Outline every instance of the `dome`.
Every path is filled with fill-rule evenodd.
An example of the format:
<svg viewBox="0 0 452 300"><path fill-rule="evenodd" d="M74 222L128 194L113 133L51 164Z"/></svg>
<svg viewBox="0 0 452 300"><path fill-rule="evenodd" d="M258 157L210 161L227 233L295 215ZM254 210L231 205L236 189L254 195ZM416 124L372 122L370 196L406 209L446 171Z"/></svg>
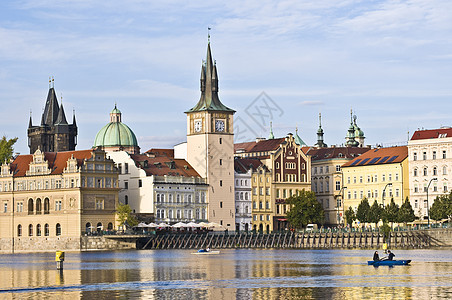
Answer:
<svg viewBox="0 0 452 300"><path fill-rule="evenodd" d="M116 146L125 147L137 147L138 145L136 137L132 130L128 126L123 123L119 122L110 122L101 129L97 134L94 143L93 147L112 147Z"/></svg>

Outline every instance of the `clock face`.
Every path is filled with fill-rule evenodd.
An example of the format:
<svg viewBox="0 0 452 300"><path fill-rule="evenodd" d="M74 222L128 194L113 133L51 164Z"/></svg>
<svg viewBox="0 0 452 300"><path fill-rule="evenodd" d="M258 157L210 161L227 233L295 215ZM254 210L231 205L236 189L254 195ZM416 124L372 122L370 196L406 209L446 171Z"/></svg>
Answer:
<svg viewBox="0 0 452 300"><path fill-rule="evenodd" d="M200 120L198 120L194 122L194 128L195 132L200 132L202 129L202 121Z"/></svg>
<svg viewBox="0 0 452 300"><path fill-rule="evenodd" d="M225 128L225 124L223 120L216 120L215 125L215 130L218 132L224 132Z"/></svg>

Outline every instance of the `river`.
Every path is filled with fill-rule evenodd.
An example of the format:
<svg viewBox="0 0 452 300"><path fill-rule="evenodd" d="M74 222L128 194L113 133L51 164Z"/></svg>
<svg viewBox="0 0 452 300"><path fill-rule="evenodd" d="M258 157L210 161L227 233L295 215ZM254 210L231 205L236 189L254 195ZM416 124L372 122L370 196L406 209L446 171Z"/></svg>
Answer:
<svg viewBox="0 0 452 300"><path fill-rule="evenodd" d="M287 250L221 249L220 255L192 255L193 250L157 250L67 253L63 272L56 271L55 253L0 254L0 299L198 299L395 299L452 299L452 250L395 250L396 259L411 259L412 263L407 266L368 266L366 261L371 259L374 251L368 250Z"/></svg>

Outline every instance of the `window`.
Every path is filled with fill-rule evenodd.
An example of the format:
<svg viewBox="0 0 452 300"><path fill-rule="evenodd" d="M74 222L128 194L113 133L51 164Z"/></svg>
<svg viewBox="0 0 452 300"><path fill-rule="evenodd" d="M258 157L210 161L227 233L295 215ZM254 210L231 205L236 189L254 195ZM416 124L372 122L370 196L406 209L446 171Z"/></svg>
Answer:
<svg viewBox="0 0 452 300"><path fill-rule="evenodd" d="M443 150L442 153L442 158L445 159L447 158L446 151L447 150Z"/></svg>
<svg viewBox="0 0 452 300"><path fill-rule="evenodd" d="M253 202L253 209L256 209L257 208L257 204L254 200Z"/></svg>
<svg viewBox="0 0 452 300"><path fill-rule="evenodd" d="M443 191L446 192L448 192L447 183L444 183Z"/></svg>
<svg viewBox="0 0 452 300"><path fill-rule="evenodd" d="M413 172L414 177L415 176L418 176L418 170L416 167Z"/></svg>
<svg viewBox="0 0 452 300"><path fill-rule="evenodd" d="M418 201L416 198L415 203L415 208L418 208Z"/></svg>
<svg viewBox="0 0 452 300"><path fill-rule="evenodd" d="M257 195L257 188L255 187L253 187L253 195Z"/></svg>
<svg viewBox="0 0 452 300"><path fill-rule="evenodd" d="M341 189L341 185L340 181L336 181L335 183L335 187L336 191L339 191Z"/></svg>
<svg viewBox="0 0 452 300"><path fill-rule="evenodd" d="M219 159L219 164L222 165L222 159Z"/></svg>
<svg viewBox="0 0 452 300"><path fill-rule="evenodd" d="M41 226L39 223L36 227L36 234L37 236L41 236Z"/></svg>
<svg viewBox="0 0 452 300"><path fill-rule="evenodd" d="M415 186L414 188L414 192L417 193L418 191L418 186Z"/></svg>
<svg viewBox="0 0 452 300"><path fill-rule="evenodd" d="M140 178L138 181L138 187L142 187L142 181Z"/></svg>
<svg viewBox="0 0 452 300"><path fill-rule="evenodd" d="M317 174L317 167L315 167L314 170L314 174Z"/></svg>
<svg viewBox="0 0 452 300"><path fill-rule="evenodd" d="M4 205L4 213L7 213L8 209L8 203L5 202Z"/></svg>
<svg viewBox="0 0 452 300"><path fill-rule="evenodd" d="M17 227L17 236L20 236L18 237L22 236L22 225L19 224Z"/></svg>
<svg viewBox="0 0 452 300"><path fill-rule="evenodd" d="M219 144L222 144L222 138L219 138Z"/></svg>
<svg viewBox="0 0 452 300"><path fill-rule="evenodd" d="M368 175L367 180L368 183L372 182L371 181L371 177L372 176Z"/></svg>
<svg viewBox="0 0 452 300"><path fill-rule="evenodd" d="M413 160L416 161L417 159L417 152L414 152L413 155Z"/></svg>
<svg viewBox="0 0 452 300"><path fill-rule="evenodd" d="M359 181L361 183L363 183L363 177L361 175Z"/></svg>
<svg viewBox="0 0 452 300"><path fill-rule="evenodd" d="M399 179L398 173L396 173L395 176L395 181L398 181Z"/></svg>
<svg viewBox="0 0 452 300"><path fill-rule="evenodd" d="M30 223L29 228L28 235L31 236L33 236L33 225L31 224Z"/></svg>
<svg viewBox="0 0 452 300"><path fill-rule="evenodd" d="M259 195L264 195L263 192L263 187L260 187L259 190Z"/></svg>
<svg viewBox="0 0 452 300"><path fill-rule="evenodd" d="M377 182L378 176L376 175L374 175L374 182Z"/></svg>
<svg viewBox="0 0 452 300"><path fill-rule="evenodd" d="M129 173L128 163L124 163L124 173L127 174Z"/></svg>
<svg viewBox="0 0 452 300"><path fill-rule="evenodd" d="M428 170L426 166L423 170L423 175L426 176L428 175Z"/></svg>
<svg viewBox="0 0 452 300"><path fill-rule="evenodd" d="M423 160L426 160L427 158L427 153L425 152L423 152Z"/></svg>
<svg viewBox="0 0 452 300"><path fill-rule="evenodd" d="M219 185L222 186L222 180L220 180Z"/></svg>
<svg viewBox="0 0 452 300"><path fill-rule="evenodd" d="M128 183L126 180L124 183L124 189L128 189Z"/></svg>
<svg viewBox="0 0 452 300"><path fill-rule="evenodd" d="M385 174L382 174L382 180L384 183L385 179Z"/></svg>
<svg viewBox="0 0 452 300"><path fill-rule="evenodd" d="M268 186L266 189L266 195L269 196L270 194L270 189Z"/></svg>
<svg viewBox="0 0 452 300"><path fill-rule="evenodd" d="M58 222L56 225L56 236L61 236L61 226Z"/></svg>
<svg viewBox="0 0 452 300"><path fill-rule="evenodd" d="M443 175L446 175L447 173L447 168L445 165L443 168Z"/></svg>
<svg viewBox="0 0 452 300"><path fill-rule="evenodd" d="M55 211L61 211L62 207L62 200L56 200L55 203Z"/></svg>
<svg viewBox="0 0 452 300"><path fill-rule="evenodd" d="M348 199L351 199L351 193L352 192L348 191Z"/></svg>
<svg viewBox="0 0 452 300"><path fill-rule="evenodd" d="M395 197L399 197L399 189L397 189L399 188L395 189Z"/></svg>
<svg viewBox="0 0 452 300"><path fill-rule="evenodd" d="M341 170L341 166L340 165L336 165L336 172L340 172Z"/></svg>
<svg viewBox="0 0 452 300"><path fill-rule="evenodd" d="M433 175L436 176L437 174L437 169L435 166L433 169Z"/></svg>
<svg viewBox="0 0 452 300"><path fill-rule="evenodd" d="M436 159L436 151L433 151L432 154L432 159Z"/></svg>
<svg viewBox="0 0 452 300"><path fill-rule="evenodd" d="M45 236L49 236L49 224L45 224L44 229L44 234Z"/></svg>
<svg viewBox="0 0 452 300"><path fill-rule="evenodd" d="M325 173L329 173L329 166L326 166L325 169Z"/></svg>
<svg viewBox="0 0 452 300"><path fill-rule="evenodd" d="M350 184L350 177L347 177L347 184Z"/></svg>
<svg viewBox="0 0 452 300"><path fill-rule="evenodd" d="M263 204L261 200L259 203L259 209L263 209Z"/></svg>
<svg viewBox="0 0 452 300"><path fill-rule="evenodd" d="M388 174L388 179L391 183L392 179L392 174Z"/></svg>
<svg viewBox="0 0 452 300"><path fill-rule="evenodd" d="M356 177L357 176L353 177L353 182L355 185L357 181Z"/></svg>
<svg viewBox="0 0 452 300"><path fill-rule="evenodd" d="M357 191L354 191L354 199L357 199Z"/></svg>
<svg viewBox="0 0 452 300"><path fill-rule="evenodd" d="M100 210L104 209L104 200L102 199L96 199L95 202L95 206L96 210Z"/></svg>
<svg viewBox="0 0 452 300"><path fill-rule="evenodd" d="M125 195L125 204L128 205L129 203L128 199L128 195Z"/></svg>
<svg viewBox="0 0 452 300"><path fill-rule="evenodd" d="M269 209L270 207L269 203L270 202L266 201L265 206L266 209Z"/></svg>

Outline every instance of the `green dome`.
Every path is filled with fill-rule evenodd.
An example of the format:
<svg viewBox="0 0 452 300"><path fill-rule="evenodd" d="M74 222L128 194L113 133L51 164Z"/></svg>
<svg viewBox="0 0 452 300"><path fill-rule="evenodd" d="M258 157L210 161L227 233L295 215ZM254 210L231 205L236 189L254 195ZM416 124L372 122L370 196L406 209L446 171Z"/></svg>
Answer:
<svg viewBox="0 0 452 300"><path fill-rule="evenodd" d="M112 113L121 114L121 111L118 109L117 108L115 104L115 108L110 112Z"/></svg>
<svg viewBox="0 0 452 300"><path fill-rule="evenodd" d="M124 146L124 147L129 146L138 147L138 145L136 137L132 130L126 125L120 122L110 122L101 129L97 134L94 143L94 147L101 147Z"/></svg>

